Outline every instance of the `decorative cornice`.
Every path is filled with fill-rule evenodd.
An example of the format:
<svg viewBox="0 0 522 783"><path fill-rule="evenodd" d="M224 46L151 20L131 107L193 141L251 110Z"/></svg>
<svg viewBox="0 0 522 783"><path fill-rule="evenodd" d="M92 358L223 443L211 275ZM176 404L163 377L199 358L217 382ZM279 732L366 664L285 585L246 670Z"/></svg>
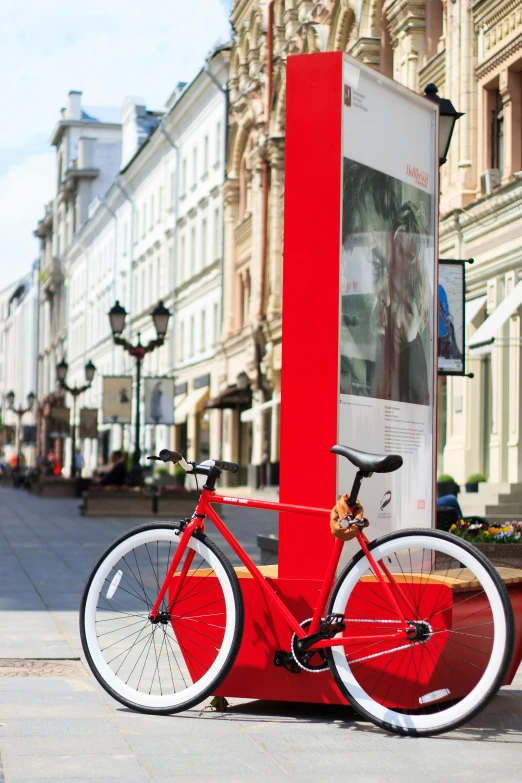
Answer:
<svg viewBox="0 0 522 783"><path fill-rule="evenodd" d="M479 81L485 76L496 68L504 61L511 57L511 55L522 49L522 30L514 39L477 66L476 71L476 76Z"/></svg>

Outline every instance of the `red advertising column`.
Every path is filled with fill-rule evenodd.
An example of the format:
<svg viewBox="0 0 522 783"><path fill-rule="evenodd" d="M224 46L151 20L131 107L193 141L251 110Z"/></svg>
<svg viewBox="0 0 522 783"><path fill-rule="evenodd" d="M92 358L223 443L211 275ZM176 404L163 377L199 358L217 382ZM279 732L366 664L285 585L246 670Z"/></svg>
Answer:
<svg viewBox="0 0 522 783"><path fill-rule="evenodd" d="M293 56L287 60L287 123L286 136L283 269L283 314L280 500L327 508L335 503L336 483L335 456L328 452L337 440L339 271L341 220L342 135L341 128L342 52L324 54ZM298 524L295 515L281 514L279 529L279 576L288 578L323 578L333 540L326 519L309 517Z"/></svg>
<svg viewBox="0 0 522 783"><path fill-rule="evenodd" d="M338 494L349 491L356 471L348 461L329 453L335 443L378 454L399 453L404 457L402 469L390 474L377 474L363 484L360 497L372 526L371 537L407 527L432 527L434 516L436 357L437 224L438 220L438 106L340 52L289 57L287 64L287 110L283 276L283 336L281 426L281 501L331 508ZM279 536L279 576L285 578L321 578L333 544L327 518L300 520L281 514Z"/></svg>

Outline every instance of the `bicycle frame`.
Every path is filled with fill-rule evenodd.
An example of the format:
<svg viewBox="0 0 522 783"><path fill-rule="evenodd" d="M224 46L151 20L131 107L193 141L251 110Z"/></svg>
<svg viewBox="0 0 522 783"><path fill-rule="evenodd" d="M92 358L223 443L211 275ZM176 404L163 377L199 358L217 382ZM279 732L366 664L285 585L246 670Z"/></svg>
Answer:
<svg viewBox="0 0 522 783"><path fill-rule="evenodd" d="M252 499L216 495L214 491L203 489L194 514L186 526L150 615L155 618L164 597L188 547L189 540L195 530L203 530L206 516L210 519L257 583L276 611L281 615L298 638L302 639L319 631L344 545L343 541L336 538L310 626L304 630L273 588L269 579L264 576L226 526L212 506L216 504L306 515L329 517L330 510ZM368 548L369 540L361 529L356 538L364 553L376 578L380 583L402 627L386 634L337 636L332 639L324 639L307 648L312 650L341 645L349 642L388 639L394 635L399 639L408 639L406 631L409 625L398 602L399 596L414 616L414 611L405 593L401 591L393 576L382 561L377 564ZM174 603L184 578L189 570L195 555L194 550L190 549L180 572L178 590L168 603Z"/></svg>

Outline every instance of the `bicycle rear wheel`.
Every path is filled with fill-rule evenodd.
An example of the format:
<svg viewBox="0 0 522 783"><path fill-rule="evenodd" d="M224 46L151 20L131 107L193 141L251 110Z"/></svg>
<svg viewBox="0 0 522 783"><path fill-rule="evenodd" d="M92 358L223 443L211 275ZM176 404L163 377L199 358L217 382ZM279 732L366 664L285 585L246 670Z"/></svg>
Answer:
<svg viewBox="0 0 522 783"><path fill-rule="evenodd" d="M349 702L360 714L386 730L399 734L432 735L453 729L469 720L484 707L503 682L513 651L513 615L507 591L498 574L485 557L472 546L453 535L429 530L406 530L376 539L369 547L374 559L383 563L393 575L396 599L407 620L415 624L415 638L398 640L395 632L400 628L397 612L371 570L368 560L362 551L349 563L340 576L330 598L328 612L344 614L346 626L345 636L352 634L360 638L351 643L328 649L327 657L338 686ZM381 634L390 634L390 639L374 639Z"/></svg>
<svg viewBox="0 0 522 783"><path fill-rule="evenodd" d="M179 712L197 704L213 692L229 671L239 650L243 626L243 602L237 578L227 558L205 534L197 532L191 537L185 557L193 558L187 574L181 583L181 568L175 575L160 608L161 620L154 624L148 618L180 540L179 524L156 523L135 528L113 543L96 564L87 582L81 604L80 625L82 644L87 661L98 682L116 699L132 709L147 713L164 714Z"/></svg>

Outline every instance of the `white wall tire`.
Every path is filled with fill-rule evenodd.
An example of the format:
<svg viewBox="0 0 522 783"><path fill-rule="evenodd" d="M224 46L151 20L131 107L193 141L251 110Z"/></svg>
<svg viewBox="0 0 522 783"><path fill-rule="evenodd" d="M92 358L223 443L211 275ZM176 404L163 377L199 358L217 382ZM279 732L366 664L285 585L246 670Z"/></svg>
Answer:
<svg viewBox="0 0 522 783"><path fill-rule="evenodd" d="M208 670L196 681L187 683L175 692L173 679L172 689L162 686L160 692L147 692L135 686L129 686L114 671L103 652L97 623L104 622L106 609L99 606L100 597L107 602L107 594L114 601L111 591L125 589L119 586L119 578L113 576L108 590L105 586L118 563L123 562L141 547L167 546L174 551L179 542L179 526L174 524L159 524L137 527L112 544L95 566L88 580L82 601L80 616L80 630L84 652L88 663L97 680L115 699L135 710L157 714L169 714L187 709L202 701L215 690L231 668L240 646L243 624L243 603L238 581L232 566L215 544L202 533L192 535L189 545L203 563L207 563L219 582L226 611L226 618L219 650ZM145 619L148 612L145 605L142 611L136 613L136 625L144 628L143 634L153 633L154 628L148 628ZM152 663L161 639L160 635L157 647L153 637L150 643L143 635L144 646L154 644ZM169 646L172 654L173 645L166 644L165 653L169 659ZM108 610L123 614L121 610ZM163 694L163 687L169 692ZM167 631L172 631L168 624Z"/></svg>
<svg viewBox="0 0 522 783"><path fill-rule="evenodd" d="M440 710L423 715L414 710L409 714L404 711L396 711L372 698L357 679L352 670L358 659L352 658L352 667L346 658L351 656L344 646L329 648L328 659L337 684L351 705L362 715L381 727L398 734L421 735L431 735L445 732L462 724L483 708L501 685L510 662L513 648L513 617L508 595L502 582L490 563L473 547L454 536L436 531L419 531L405 531L380 538L371 544L370 549L375 560L393 557L395 552L409 549L427 548L455 559L471 570L480 581L492 613L494 630L488 664L484 664L484 672L469 694L445 708L443 703ZM329 602L328 613L344 613L351 595L362 576L368 573L369 563L361 551L346 567L336 583Z"/></svg>

